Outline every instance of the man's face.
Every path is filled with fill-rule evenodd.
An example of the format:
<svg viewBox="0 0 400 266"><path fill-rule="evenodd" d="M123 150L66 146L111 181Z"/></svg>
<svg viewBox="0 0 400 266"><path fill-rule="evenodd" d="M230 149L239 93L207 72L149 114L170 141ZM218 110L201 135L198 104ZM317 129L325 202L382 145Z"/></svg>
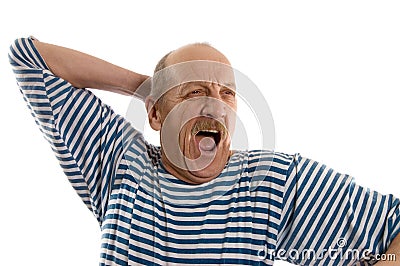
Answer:
<svg viewBox="0 0 400 266"><path fill-rule="evenodd" d="M233 74L231 68L226 72L227 60L219 53L210 56L210 51L199 51L206 52L207 57L200 53L195 60L213 60L208 62L202 61L199 67L195 61L190 60L184 71L178 71L174 77L179 85L173 87L163 94L162 99L157 102L153 114L157 116L161 135L162 161L166 169L172 174L178 178L192 184L200 184L211 180L220 174L229 159L231 153L230 149L231 139L235 124L237 104L234 85ZM222 57L225 68L220 68ZM204 47L211 50L215 52L214 48ZM181 57L181 62L188 62ZM196 49L191 53L197 53ZM174 56L172 60L178 60Z"/></svg>

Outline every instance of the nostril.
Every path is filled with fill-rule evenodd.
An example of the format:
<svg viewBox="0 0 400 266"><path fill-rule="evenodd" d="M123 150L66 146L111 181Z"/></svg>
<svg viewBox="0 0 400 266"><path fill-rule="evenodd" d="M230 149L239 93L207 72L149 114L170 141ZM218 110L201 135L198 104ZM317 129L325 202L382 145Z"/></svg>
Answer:
<svg viewBox="0 0 400 266"><path fill-rule="evenodd" d="M213 104L205 104L201 111L201 115L217 119L222 118L226 116L225 106L219 103L215 103Z"/></svg>

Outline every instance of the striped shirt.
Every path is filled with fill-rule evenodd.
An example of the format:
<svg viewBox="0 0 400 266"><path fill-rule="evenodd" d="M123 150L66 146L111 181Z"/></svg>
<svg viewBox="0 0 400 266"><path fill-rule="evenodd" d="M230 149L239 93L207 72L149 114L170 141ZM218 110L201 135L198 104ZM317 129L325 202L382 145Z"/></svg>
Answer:
<svg viewBox="0 0 400 266"><path fill-rule="evenodd" d="M357 261L361 264L370 264L376 254L383 254L400 229L399 200L392 195L383 195L357 185L351 177L337 172L320 163L300 156L261 150L245 151L235 151L218 177L207 183L199 185L189 185L168 173L163 166L160 157L160 148L146 142L141 133L88 90L75 88L68 82L54 75L36 49L30 37L15 40L11 47L9 57L19 88L38 126L49 143L69 181L83 201L99 222L102 232L100 265L180 265L184 264L205 265L272 265L278 258L297 264L348 265ZM359 252L363 257L345 256L349 250ZM305 256L304 251L314 252Z"/></svg>

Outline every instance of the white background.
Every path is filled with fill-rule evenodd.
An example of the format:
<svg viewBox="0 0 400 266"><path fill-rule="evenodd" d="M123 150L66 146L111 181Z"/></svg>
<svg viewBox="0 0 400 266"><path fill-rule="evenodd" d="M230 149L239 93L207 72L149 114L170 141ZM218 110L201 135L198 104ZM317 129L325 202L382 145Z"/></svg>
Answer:
<svg viewBox="0 0 400 266"><path fill-rule="evenodd" d="M100 230L95 219L82 203L69 184L51 150L36 126L20 94L7 59L8 47L15 38L33 35L40 40L80 50L141 73L150 74L159 58L169 51L187 43L207 41L226 54L235 67L256 83L267 99L275 121L277 141L276 150L288 153L300 152L304 156L323 162L341 172L355 176L358 183L384 193L392 193L399 196L400 104L400 7L397 1L278 1L264 3L260 1L88 1L39 1L28 1L1 1L0 34L1 135L0 240L1 265L97 265L99 256ZM121 114L125 114L130 98L96 91L97 95Z"/></svg>

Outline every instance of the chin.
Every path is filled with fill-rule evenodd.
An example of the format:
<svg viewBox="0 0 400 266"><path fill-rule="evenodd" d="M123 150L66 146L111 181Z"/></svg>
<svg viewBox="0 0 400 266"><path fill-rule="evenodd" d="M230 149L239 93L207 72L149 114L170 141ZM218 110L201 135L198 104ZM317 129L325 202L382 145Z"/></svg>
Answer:
<svg viewBox="0 0 400 266"><path fill-rule="evenodd" d="M189 173L191 178L194 182L199 183L204 183L210 181L220 175L220 174L223 170L229 157L230 156L227 156L226 160L220 160L226 156L218 155L214 158L218 161L214 161L209 165L203 169L191 171L189 168L188 173Z"/></svg>

